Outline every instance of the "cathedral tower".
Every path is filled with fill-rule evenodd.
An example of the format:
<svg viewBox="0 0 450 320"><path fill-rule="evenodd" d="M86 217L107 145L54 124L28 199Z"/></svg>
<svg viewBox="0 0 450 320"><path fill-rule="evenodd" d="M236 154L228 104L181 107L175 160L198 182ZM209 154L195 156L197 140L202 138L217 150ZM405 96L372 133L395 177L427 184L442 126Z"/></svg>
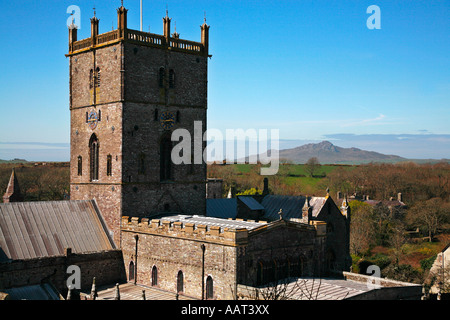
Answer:
<svg viewBox="0 0 450 320"><path fill-rule="evenodd" d="M206 21L201 27L201 42L183 40L177 35L170 35L170 19L167 14L163 19L164 35L135 31L127 28L127 10L122 6L117 9L118 29L104 33L99 33L99 19L94 16L91 20L91 37L78 41L75 27L69 27L69 52L66 56L70 59L71 162L70 169L71 183L70 196L72 200L95 199L117 245L120 246L120 225L122 216L150 217L162 213L172 212L202 215L206 215L206 164L183 163L176 166L171 159L171 150L178 141L171 141L171 133L178 128L186 129L194 138L194 122L201 123L202 135L206 129L207 93L208 27Z"/></svg>

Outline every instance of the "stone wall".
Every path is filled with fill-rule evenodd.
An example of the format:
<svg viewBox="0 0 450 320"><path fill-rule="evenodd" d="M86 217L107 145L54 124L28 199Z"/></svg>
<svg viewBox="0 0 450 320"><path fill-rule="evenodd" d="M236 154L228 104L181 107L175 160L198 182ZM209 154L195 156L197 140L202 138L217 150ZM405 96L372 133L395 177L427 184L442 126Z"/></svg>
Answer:
<svg viewBox="0 0 450 320"><path fill-rule="evenodd" d="M51 282L64 297L67 292L67 287L66 283L67 279L72 273L67 273L67 269L71 264L80 267L81 277L81 290L86 291L90 291L93 279L95 277L97 286L126 281L123 258L120 250L106 251L80 254L70 253L63 256L44 257L40 258L23 260L17 260L8 262L0 263L0 289L5 289L29 285L41 284L41 282Z"/></svg>
<svg viewBox="0 0 450 320"><path fill-rule="evenodd" d="M174 222L133 218L124 217L122 224L122 239L124 260L126 265L126 270L129 281L135 281L139 284L152 286L152 268L157 267L157 287L173 292L177 292L177 276L180 270L184 278L184 291L180 293L197 298L202 299L202 281L204 285L208 276L213 280L213 299L233 299L235 291L236 265L237 249L240 243L244 243L247 235L246 230L227 230L220 232L219 227L210 227L208 231L205 225L184 224ZM136 266L135 272L136 277L130 279L130 267ZM203 260L202 244L205 248Z"/></svg>

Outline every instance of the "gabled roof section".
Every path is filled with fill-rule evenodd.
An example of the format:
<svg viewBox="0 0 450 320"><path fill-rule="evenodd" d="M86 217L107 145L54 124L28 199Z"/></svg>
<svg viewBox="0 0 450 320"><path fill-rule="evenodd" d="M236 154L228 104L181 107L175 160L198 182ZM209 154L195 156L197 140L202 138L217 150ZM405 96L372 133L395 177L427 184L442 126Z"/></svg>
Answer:
<svg viewBox="0 0 450 320"><path fill-rule="evenodd" d="M265 208L256 200L251 196L238 196L238 199L244 203L250 210L264 210Z"/></svg>
<svg viewBox="0 0 450 320"><path fill-rule="evenodd" d="M80 253L93 252L114 249L115 245L109 235L105 224L94 200L72 201L49 201L4 203L0 204L0 261L26 259L63 255L65 248L71 248L73 253Z"/></svg>

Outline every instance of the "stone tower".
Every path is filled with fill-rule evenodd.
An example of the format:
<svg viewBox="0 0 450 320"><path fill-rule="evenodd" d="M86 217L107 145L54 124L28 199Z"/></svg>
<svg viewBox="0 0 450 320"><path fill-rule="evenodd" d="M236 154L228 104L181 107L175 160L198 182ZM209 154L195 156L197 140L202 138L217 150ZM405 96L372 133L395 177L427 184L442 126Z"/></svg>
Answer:
<svg viewBox="0 0 450 320"><path fill-rule="evenodd" d="M206 130L207 101L207 75L209 26L205 22L201 27L201 43L179 39L179 34L170 34L170 19L167 13L163 20L164 34L160 35L127 29L127 10L122 5L117 11L118 29L104 33L99 33L99 20L95 15L91 20L91 37L83 40L77 40L77 29L73 26L69 27L69 45L70 75L71 149L70 171L71 181L70 196L72 200L95 199L117 245L120 246L120 225L122 216L150 217L162 213L172 212L202 215L206 215L206 166L205 161L174 164L171 159L171 150L179 141L171 141L171 134L176 129L186 129L192 137L191 145L194 145L194 121L197 136ZM202 141L202 151L206 144Z"/></svg>

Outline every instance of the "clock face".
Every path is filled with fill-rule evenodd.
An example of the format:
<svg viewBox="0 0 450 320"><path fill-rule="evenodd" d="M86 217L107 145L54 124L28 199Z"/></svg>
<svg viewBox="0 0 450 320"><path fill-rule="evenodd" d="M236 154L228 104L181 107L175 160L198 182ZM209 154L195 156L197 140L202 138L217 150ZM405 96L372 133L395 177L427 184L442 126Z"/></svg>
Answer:
<svg viewBox="0 0 450 320"><path fill-rule="evenodd" d="M93 130L96 128L98 121L98 115L96 111L91 111L88 116L88 123L89 127Z"/></svg>
<svg viewBox="0 0 450 320"><path fill-rule="evenodd" d="M161 127L167 130L171 128L174 125L175 121L175 117L172 113L165 111L167 112L162 112L160 118L160 123Z"/></svg>

